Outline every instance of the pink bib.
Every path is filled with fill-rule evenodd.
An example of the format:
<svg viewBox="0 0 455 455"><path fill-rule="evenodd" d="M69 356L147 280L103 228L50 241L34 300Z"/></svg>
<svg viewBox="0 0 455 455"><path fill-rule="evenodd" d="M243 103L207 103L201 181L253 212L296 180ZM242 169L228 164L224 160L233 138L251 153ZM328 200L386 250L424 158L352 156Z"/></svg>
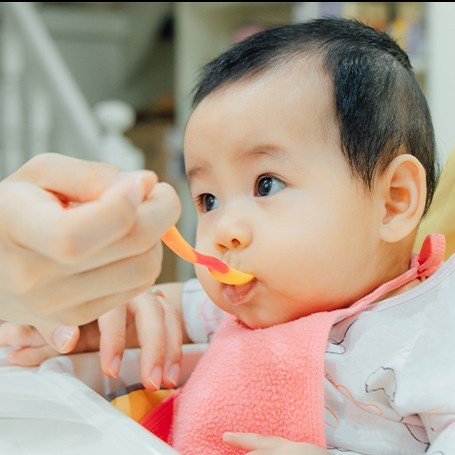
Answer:
<svg viewBox="0 0 455 455"><path fill-rule="evenodd" d="M385 284L346 309L316 313L291 322L263 329L252 330L231 316L225 318L208 349L185 385L174 399L174 414L171 438L173 447L183 455L214 455L243 454L243 450L231 448L222 441L222 434L227 431L255 433L278 436L298 442L308 442L325 448L324 409L324 360L329 332L333 324L360 311L371 302L419 277L428 277L440 266L444 253L444 236L432 233L425 241L420 254L413 256L408 272Z"/></svg>

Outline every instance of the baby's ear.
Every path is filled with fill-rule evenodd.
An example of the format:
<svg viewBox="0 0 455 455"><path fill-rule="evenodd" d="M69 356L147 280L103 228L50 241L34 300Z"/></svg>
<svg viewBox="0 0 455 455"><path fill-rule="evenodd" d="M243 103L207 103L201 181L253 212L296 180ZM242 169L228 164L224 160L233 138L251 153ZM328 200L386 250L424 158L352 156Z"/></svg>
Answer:
<svg viewBox="0 0 455 455"><path fill-rule="evenodd" d="M400 241L409 235L417 227L424 212L426 197L426 173L421 163L414 156L407 154L403 154L396 157L390 164L380 177L378 182L381 199L381 206L383 203L383 216L380 231L381 239L389 243Z"/></svg>

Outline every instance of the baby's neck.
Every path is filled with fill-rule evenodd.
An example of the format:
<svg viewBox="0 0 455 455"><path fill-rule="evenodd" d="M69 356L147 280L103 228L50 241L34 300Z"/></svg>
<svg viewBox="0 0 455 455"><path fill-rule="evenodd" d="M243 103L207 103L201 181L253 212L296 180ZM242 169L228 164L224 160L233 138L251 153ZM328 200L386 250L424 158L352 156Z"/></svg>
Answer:
<svg viewBox="0 0 455 455"><path fill-rule="evenodd" d="M381 301L386 299L403 293L417 286L422 283L425 279L426 278L420 277L422 278L417 278L410 282L397 289L396 289L385 294L376 301Z"/></svg>
<svg viewBox="0 0 455 455"><path fill-rule="evenodd" d="M382 254L378 254L378 261L376 262L378 269L382 274L382 283L384 284L397 279L408 271L411 265L411 259L413 255L412 248L412 238L404 239L398 244L389 245L389 248L383 249ZM376 300L379 301L401 294L419 285L423 280L416 278L409 282L401 285L401 286L386 293Z"/></svg>

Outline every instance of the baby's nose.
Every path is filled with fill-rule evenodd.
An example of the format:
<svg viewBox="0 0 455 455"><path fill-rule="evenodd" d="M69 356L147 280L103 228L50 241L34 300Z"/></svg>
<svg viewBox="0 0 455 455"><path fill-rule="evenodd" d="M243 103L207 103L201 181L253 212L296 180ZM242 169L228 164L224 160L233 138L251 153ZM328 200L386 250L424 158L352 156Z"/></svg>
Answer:
<svg viewBox="0 0 455 455"><path fill-rule="evenodd" d="M222 252L233 249L242 248L246 248L251 243L252 237L251 229L246 221L238 218L226 217L226 216L219 220L216 229L215 241L217 249Z"/></svg>

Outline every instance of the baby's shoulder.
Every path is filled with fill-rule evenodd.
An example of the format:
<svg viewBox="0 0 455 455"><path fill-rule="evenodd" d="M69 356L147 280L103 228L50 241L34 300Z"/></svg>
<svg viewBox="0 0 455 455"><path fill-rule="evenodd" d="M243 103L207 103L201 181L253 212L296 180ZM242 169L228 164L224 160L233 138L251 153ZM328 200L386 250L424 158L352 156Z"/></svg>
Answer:
<svg viewBox="0 0 455 455"><path fill-rule="evenodd" d="M400 307L406 307L406 312L417 313L420 311L440 311L447 305L451 307L455 310L455 306L450 302L454 302L455 296L455 253L442 264L436 272L417 286L394 297L379 302L371 307L372 310L383 311Z"/></svg>
<svg viewBox="0 0 455 455"><path fill-rule="evenodd" d="M450 332L450 339L453 335L455 347L455 255L443 263L435 273L417 286L398 295L370 304L360 312L338 322L332 327L331 334L337 338L349 331L358 340L364 337L371 339L376 334L379 340L384 338L384 327L387 327L388 340L411 339L417 339L421 333L431 333L434 339L440 339L446 331Z"/></svg>
<svg viewBox="0 0 455 455"><path fill-rule="evenodd" d="M453 302L455 298L455 254L454 254L446 260L435 273L422 283L417 290L417 294L421 294L430 298L430 302L433 306L437 307L438 302L442 303L447 302ZM451 305L455 310L455 305Z"/></svg>

